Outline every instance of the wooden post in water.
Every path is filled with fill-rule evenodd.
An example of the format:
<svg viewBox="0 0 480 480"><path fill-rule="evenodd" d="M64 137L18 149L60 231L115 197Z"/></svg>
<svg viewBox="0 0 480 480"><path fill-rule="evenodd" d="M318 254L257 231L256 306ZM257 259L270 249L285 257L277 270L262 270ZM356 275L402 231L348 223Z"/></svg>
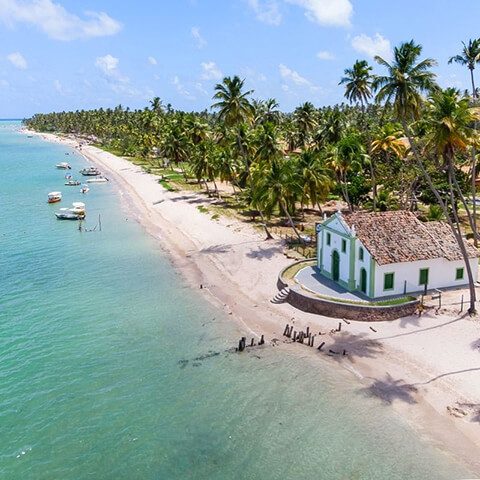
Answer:
<svg viewBox="0 0 480 480"><path fill-rule="evenodd" d="M297 337L297 333L295 330L293 333L293 342L295 342Z"/></svg>
<svg viewBox="0 0 480 480"><path fill-rule="evenodd" d="M102 231L101 218L100 213L98 217L99 231Z"/></svg>
<svg viewBox="0 0 480 480"><path fill-rule="evenodd" d="M325 344L325 342L322 342L317 349L320 351Z"/></svg>
<svg viewBox="0 0 480 480"><path fill-rule="evenodd" d="M264 336L262 333L261 338L259 342L259 345L263 345L265 343Z"/></svg>
<svg viewBox="0 0 480 480"><path fill-rule="evenodd" d="M341 322L339 322L337 331L340 332L341 330L342 325Z"/></svg>
<svg viewBox="0 0 480 480"><path fill-rule="evenodd" d="M464 294L463 296L462 294L461 299L461 308L460 312L463 312Z"/></svg>
<svg viewBox="0 0 480 480"><path fill-rule="evenodd" d="M309 336L310 332L310 328L308 325L306 328L306 335Z"/></svg>
<svg viewBox="0 0 480 480"><path fill-rule="evenodd" d="M253 347L254 345L254 337L253 339L252 337L250 346Z"/></svg>

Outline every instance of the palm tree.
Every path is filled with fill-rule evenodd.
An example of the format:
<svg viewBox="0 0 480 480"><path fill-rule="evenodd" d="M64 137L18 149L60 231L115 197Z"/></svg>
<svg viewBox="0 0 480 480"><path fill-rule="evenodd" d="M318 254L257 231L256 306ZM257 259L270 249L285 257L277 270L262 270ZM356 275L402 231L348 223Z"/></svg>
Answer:
<svg viewBox="0 0 480 480"><path fill-rule="evenodd" d="M362 111L364 111L365 105L372 96L372 78L371 73L372 67L368 65L368 62L364 60L357 60L354 64L352 68L345 69L344 74L345 76L340 80L339 85L345 85L345 92L344 96L348 99L350 103L360 103Z"/></svg>
<svg viewBox="0 0 480 480"><path fill-rule="evenodd" d="M295 158L297 171L303 187L302 192L302 205L308 200L313 207L317 206L322 215L321 202L326 200L332 186L332 179L329 172L318 152L310 149L304 151Z"/></svg>
<svg viewBox="0 0 480 480"><path fill-rule="evenodd" d="M247 122L252 118L252 108L248 96L254 92L250 90L245 92L243 90L245 80L242 80L237 76L232 77L225 77L222 83L218 83L215 87L215 92L213 99L218 101L211 106L217 109L220 120L224 122L229 127L235 127L242 123Z"/></svg>
<svg viewBox="0 0 480 480"><path fill-rule="evenodd" d="M295 226L289 210L294 210L295 202L302 190L298 176L293 162L286 159L281 156L277 156L256 165L252 174L255 187L252 197L252 205L260 211L264 211L267 216L270 216L277 207L287 218L290 225L300 242L304 242Z"/></svg>
<svg viewBox="0 0 480 480"><path fill-rule="evenodd" d="M317 114L316 110L314 106L311 102L306 102L296 108L293 114L294 119L296 128L298 133L298 138L299 146L305 148L310 141L311 135L317 124L316 114Z"/></svg>
<svg viewBox="0 0 480 480"><path fill-rule="evenodd" d="M477 63L480 63L480 39L470 39L468 43L462 42L463 48L461 54L453 56L449 59L448 63L450 64L454 62L468 67L470 73L472 88L472 96L474 100L478 98L477 89L476 91L474 76L474 70ZM475 245L478 246L478 237L476 223L476 178L477 174L476 159L476 149L474 145L472 149L472 155L471 168L472 172L471 183L471 187L473 206L474 238ZM477 126L475 122L475 129Z"/></svg>
<svg viewBox="0 0 480 480"><path fill-rule="evenodd" d="M376 62L387 69L387 75L374 77L373 88L377 90L376 101L380 103L385 102L386 107L392 105L394 114L402 123L418 119L423 101L422 93L429 93L437 88L435 80L435 74L429 69L437 64L435 60L428 58L416 63L422 51L422 46L411 41L402 44L394 49L394 61L390 64L380 56L375 56Z"/></svg>
<svg viewBox="0 0 480 480"><path fill-rule="evenodd" d="M435 74L429 69L437 63L433 59L427 58L417 63L423 48L412 40L402 44L394 49L394 59L391 65L379 56L375 57L376 61L387 69L388 75L376 77L374 81L374 88L379 88L376 98L378 102L384 101L386 105L392 105L394 114L401 122L408 139L416 162L429 187L443 211L446 219L456 240L463 257L469 278L470 292L470 302L469 313L473 315L476 311L475 303L476 299L476 293L467 253L463 237L455 227L451 218L446 204L433 182L431 177L426 169L413 136L408 125L408 121L415 120L419 118L423 101L422 93L432 93L438 89L435 79ZM449 121L446 115L444 122Z"/></svg>
<svg viewBox="0 0 480 480"><path fill-rule="evenodd" d="M327 157L327 162L335 173L345 201L348 204L350 212L354 210L353 204L350 199L348 192L348 175L352 172L356 172L360 171L363 161L368 160L368 156L365 152L365 149L358 135L354 134L349 134L339 141L335 146L331 147Z"/></svg>
<svg viewBox="0 0 480 480"><path fill-rule="evenodd" d="M463 66L467 66L470 72L471 81L472 87L472 96L477 99L477 94L475 86L474 75L474 70L477 63L480 63L480 39L470 39L468 43L462 42L463 47L461 52L462 53L451 57L448 61L449 65L454 62L459 64Z"/></svg>
<svg viewBox="0 0 480 480"><path fill-rule="evenodd" d="M403 133L397 124L387 123L380 128L375 134L375 137L371 144L371 154L376 155L384 155L386 161L388 161L390 155L392 154L402 159L406 155L407 146L404 140L402 139Z"/></svg>
<svg viewBox="0 0 480 480"><path fill-rule="evenodd" d="M154 112L158 114L162 114L163 112L163 105L161 100L160 97L156 96L150 101L151 109Z"/></svg>

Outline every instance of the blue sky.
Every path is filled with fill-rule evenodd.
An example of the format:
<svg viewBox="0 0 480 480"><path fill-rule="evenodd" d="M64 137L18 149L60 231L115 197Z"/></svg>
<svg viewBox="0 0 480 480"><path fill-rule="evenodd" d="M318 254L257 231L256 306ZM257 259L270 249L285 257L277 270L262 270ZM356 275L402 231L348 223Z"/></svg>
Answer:
<svg viewBox="0 0 480 480"><path fill-rule="evenodd" d="M461 41L479 36L480 1L476 0L405 0L401 2L374 0L142 0L135 1L99 0L0 0L0 117L20 117L39 112L115 106L120 103L131 108L144 107L154 95L180 109L199 110L210 107L214 85L224 76L237 74L245 78L248 87L255 90L256 98L276 98L283 110L288 111L307 99L319 106L342 101L343 89L337 85L343 71L357 59L366 59L373 63L372 55L389 56L393 46L412 38L424 46L424 55L438 59L437 73L441 85L469 88L469 79L467 70L447 63L448 57L460 51Z"/></svg>

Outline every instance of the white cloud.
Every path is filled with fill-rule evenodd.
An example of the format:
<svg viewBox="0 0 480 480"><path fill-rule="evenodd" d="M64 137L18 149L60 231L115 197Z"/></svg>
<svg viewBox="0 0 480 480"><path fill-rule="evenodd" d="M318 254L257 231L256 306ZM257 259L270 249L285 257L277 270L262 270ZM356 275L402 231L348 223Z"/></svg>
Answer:
<svg viewBox="0 0 480 480"><path fill-rule="evenodd" d="M184 86L181 82L178 76L174 76L172 83L175 87L178 93L184 97L190 100L195 100L195 96L190 93Z"/></svg>
<svg viewBox="0 0 480 480"><path fill-rule="evenodd" d="M195 26L191 28L191 34L194 39L196 43L197 48L200 49L204 48L207 44L207 42L203 37L200 32L200 28Z"/></svg>
<svg viewBox="0 0 480 480"><path fill-rule="evenodd" d="M7 58L11 63L12 65L19 69L25 70L28 66L26 60L22 54L18 52L14 52L8 55L7 54Z"/></svg>
<svg viewBox="0 0 480 480"><path fill-rule="evenodd" d="M277 26L281 23L282 19L282 15L281 15L278 2L275 0L247 0L250 7L254 12L258 20L267 24Z"/></svg>
<svg viewBox="0 0 480 480"><path fill-rule="evenodd" d="M284 82L281 87L283 91L288 93L295 94L294 89L291 88L292 86L297 87L295 90L302 89L307 89L313 93L317 93L321 91L320 87L317 86L312 82L306 78L301 75L296 71L283 64L279 64L279 70L280 74Z"/></svg>
<svg viewBox="0 0 480 480"><path fill-rule="evenodd" d="M283 64L280 64L279 67L280 74L283 79L290 81L296 85L301 86L312 86L311 82L299 74L299 73Z"/></svg>
<svg viewBox="0 0 480 480"><path fill-rule="evenodd" d="M104 12L85 11L83 18L69 12L61 5L50 0L31 0L22 2L18 0L0 0L0 20L12 27L17 23L23 23L34 25L53 39L67 41L82 38L87 38L114 35L120 31L121 24Z"/></svg>
<svg viewBox="0 0 480 480"><path fill-rule="evenodd" d="M375 37L370 37L365 34L363 34L356 36L352 39L351 44L354 49L359 52L367 55L373 58L374 56L379 55L387 61L392 58L392 50L390 41L378 33L373 36Z"/></svg>
<svg viewBox="0 0 480 480"><path fill-rule="evenodd" d="M334 60L335 58L335 57L331 52L327 51L319 51L317 54L317 58L321 60Z"/></svg>
<svg viewBox="0 0 480 480"><path fill-rule="evenodd" d="M200 78L203 80L218 80L222 78L223 74L215 62L211 61L209 62L202 62L201 64L203 72Z"/></svg>
<svg viewBox="0 0 480 480"><path fill-rule="evenodd" d="M151 56L150 55L147 59L149 63L149 64L153 65L157 65L158 63L155 57Z"/></svg>
<svg viewBox="0 0 480 480"><path fill-rule="evenodd" d="M55 91L61 95L65 95L66 93L66 92L61 82L57 79L55 80L54 80L53 84Z"/></svg>
<svg viewBox="0 0 480 480"><path fill-rule="evenodd" d="M105 55L105 56L96 58L95 65L98 68L107 76L113 77L118 75L119 73L118 69L119 59L109 54Z"/></svg>
<svg viewBox="0 0 480 480"><path fill-rule="evenodd" d="M9 87L10 85L8 81L4 79L0 79L0 87L5 88L5 89Z"/></svg>
<svg viewBox="0 0 480 480"><path fill-rule="evenodd" d="M103 74L108 85L114 93L135 97L139 97L143 98L144 96L142 91L132 85L130 79L121 72L119 68L119 59L109 54L96 58L95 65Z"/></svg>
<svg viewBox="0 0 480 480"><path fill-rule="evenodd" d="M284 0L288 3L300 6L306 10L305 14L309 20L313 21L322 25L333 26L349 26L353 11L353 7L350 0Z"/></svg>

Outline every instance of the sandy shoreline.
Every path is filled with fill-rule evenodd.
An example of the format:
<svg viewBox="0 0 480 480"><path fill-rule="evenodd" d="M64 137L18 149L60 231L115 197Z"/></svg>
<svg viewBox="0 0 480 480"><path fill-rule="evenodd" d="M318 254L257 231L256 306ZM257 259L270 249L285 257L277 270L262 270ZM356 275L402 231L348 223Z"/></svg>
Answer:
<svg viewBox="0 0 480 480"><path fill-rule="evenodd" d="M313 369L318 361L329 362L333 367L338 364L351 371L368 389L406 418L421 434L480 474L480 366L480 321L458 314L453 307L437 314L433 312L421 317L411 317L391 322L379 322L374 325L377 332L370 331L368 323L358 322L343 325L342 334L324 335L327 351L330 346L346 347L349 357L331 357L300 345L283 343L282 333L285 324L294 320L299 329L309 326L316 331L328 332L338 325L338 320L300 312L287 304L274 305L269 301L277 293L276 281L279 271L292 262L283 255L281 242L277 240L265 242L262 233L247 224L227 217L216 219L198 209L198 205L207 205L209 200L193 192L169 192L159 185L157 178L124 159L90 146L83 146L81 154L108 174L137 219L161 244L169 253L175 265L195 289L202 283L205 296L237 320L239 331L248 336L265 333L268 342L273 338L281 340L280 347L296 351L311 358ZM78 145L76 141L43 133L41 138L74 147ZM458 418L449 413L447 406L463 409L468 415Z"/></svg>

